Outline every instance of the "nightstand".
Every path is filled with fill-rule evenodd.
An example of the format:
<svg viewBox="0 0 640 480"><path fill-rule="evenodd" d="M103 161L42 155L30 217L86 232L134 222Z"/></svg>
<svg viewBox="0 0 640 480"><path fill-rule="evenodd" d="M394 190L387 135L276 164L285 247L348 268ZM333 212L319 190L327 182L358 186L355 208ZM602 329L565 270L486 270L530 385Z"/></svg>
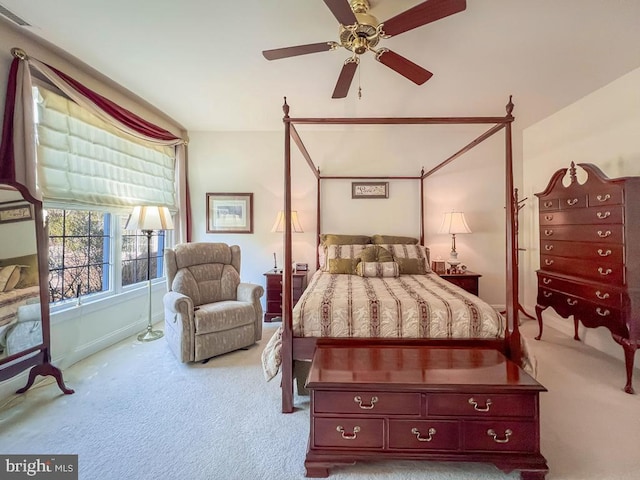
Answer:
<svg viewBox="0 0 640 480"><path fill-rule="evenodd" d="M271 322L274 318L282 316L282 303L283 299L282 290L282 272L269 271L264 274L266 278L266 310L264 317L264 322ZM307 286L307 272L293 272L292 276L293 290L292 300L294 307Z"/></svg>
<svg viewBox="0 0 640 480"><path fill-rule="evenodd" d="M472 272L468 271L460 274L439 274L440 277L462 288L468 292L473 294L477 296L479 291L479 278L482 275Z"/></svg>

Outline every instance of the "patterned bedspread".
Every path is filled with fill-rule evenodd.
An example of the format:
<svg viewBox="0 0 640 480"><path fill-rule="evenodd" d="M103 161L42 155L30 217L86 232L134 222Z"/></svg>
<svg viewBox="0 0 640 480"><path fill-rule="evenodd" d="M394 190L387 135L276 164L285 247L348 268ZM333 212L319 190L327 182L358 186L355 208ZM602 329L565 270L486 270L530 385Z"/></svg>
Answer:
<svg viewBox="0 0 640 480"><path fill-rule="evenodd" d="M504 319L493 307L475 296L432 273L424 275L401 275L397 277L361 277L357 275L332 274L318 270L312 278L309 285L293 310L293 334L297 337L374 337L397 338L484 339L502 338L504 334ZM263 369L267 379L274 378L280 367L281 327L270 340L263 353Z"/></svg>

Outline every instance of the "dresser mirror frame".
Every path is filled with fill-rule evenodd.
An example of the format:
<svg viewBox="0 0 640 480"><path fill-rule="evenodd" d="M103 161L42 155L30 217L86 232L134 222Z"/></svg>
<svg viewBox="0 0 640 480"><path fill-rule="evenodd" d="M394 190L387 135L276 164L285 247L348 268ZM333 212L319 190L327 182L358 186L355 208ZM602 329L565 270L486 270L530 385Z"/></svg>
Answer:
<svg viewBox="0 0 640 480"><path fill-rule="evenodd" d="M48 283L48 256L47 239L44 221L42 202L34 198L24 186L11 180L0 179L0 189L4 191L15 191L18 195L0 207L15 206L16 210L29 203L31 214L29 220L33 226L35 239L35 252L37 261L39 289L38 296L40 307L40 318L41 342L26 347L21 350L0 356L0 381L4 381L17 375L30 368L27 384L15 393L23 393L31 387L38 375L54 377L60 389L67 395L75 392L71 389L67 388L63 380L61 371L51 364L50 345L50 321ZM23 220L19 217L13 218L5 216L4 222L0 214L0 232L9 226L13 225L15 230L15 222ZM5 329L4 334L8 334L10 329L18 325L20 317L16 311L14 321L10 321L12 325ZM15 212L22 213L27 217L30 212ZM25 238L25 243L33 241Z"/></svg>

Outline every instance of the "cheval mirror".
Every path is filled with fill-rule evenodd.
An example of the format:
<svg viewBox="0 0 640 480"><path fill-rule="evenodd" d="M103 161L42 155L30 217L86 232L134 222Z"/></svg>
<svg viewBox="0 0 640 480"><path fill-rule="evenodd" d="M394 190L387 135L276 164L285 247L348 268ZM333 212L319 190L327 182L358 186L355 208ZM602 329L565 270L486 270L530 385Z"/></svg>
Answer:
<svg viewBox="0 0 640 480"><path fill-rule="evenodd" d="M0 382L12 377L31 367L27 384L15 393L23 393L31 387L38 375L54 377L60 389L67 395L75 392L68 388L64 384L61 371L50 363L50 336L47 253L45 229L43 221L42 203L33 198L23 186L14 182L0 180Z"/></svg>

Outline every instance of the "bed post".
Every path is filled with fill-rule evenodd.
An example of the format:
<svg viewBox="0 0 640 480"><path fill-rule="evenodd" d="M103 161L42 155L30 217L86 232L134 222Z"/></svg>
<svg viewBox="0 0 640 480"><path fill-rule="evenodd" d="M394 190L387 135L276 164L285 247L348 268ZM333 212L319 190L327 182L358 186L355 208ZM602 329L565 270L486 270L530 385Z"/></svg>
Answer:
<svg viewBox="0 0 640 480"><path fill-rule="evenodd" d="M293 346L292 323L292 252L291 223L291 148L289 107L284 96L283 113L284 131L285 135L284 152L284 176L285 202L284 209L285 215L284 238L285 247L284 251L283 282L283 315L282 324L283 328L282 337L282 378L281 382L282 394L282 413L293 413Z"/></svg>
<svg viewBox="0 0 640 480"><path fill-rule="evenodd" d="M424 223L424 167L422 167L420 175L420 209L419 207L420 215L419 223L420 227L420 245L424 245L425 238L424 235L425 228ZM427 269L431 266L427 265Z"/></svg>
<svg viewBox="0 0 640 480"><path fill-rule="evenodd" d="M320 169L321 168L317 167L317 193L316 216L316 234L315 249L316 265L316 269L320 269L319 250L320 243L321 221L321 208L320 204L321 200L321 182Z"/></svg>
<svg viewBox="0 0 640 480"><path fill-rule="evenodd" d="M506 209L507 213L506 224L507 237L506 282L506 289L507 293L506 306L507 325L505 334L511 359L520 364L522 354L521 349L518 316L518 299L517 284L518 268L517 261L516 218L517 214L513 200L514 184L513 173L512 126L513 118L512 113L514 106L511 95L505 109L507 114L505 118L507 121L505 131L506 143L505 147L506 157Z"/></svg>

